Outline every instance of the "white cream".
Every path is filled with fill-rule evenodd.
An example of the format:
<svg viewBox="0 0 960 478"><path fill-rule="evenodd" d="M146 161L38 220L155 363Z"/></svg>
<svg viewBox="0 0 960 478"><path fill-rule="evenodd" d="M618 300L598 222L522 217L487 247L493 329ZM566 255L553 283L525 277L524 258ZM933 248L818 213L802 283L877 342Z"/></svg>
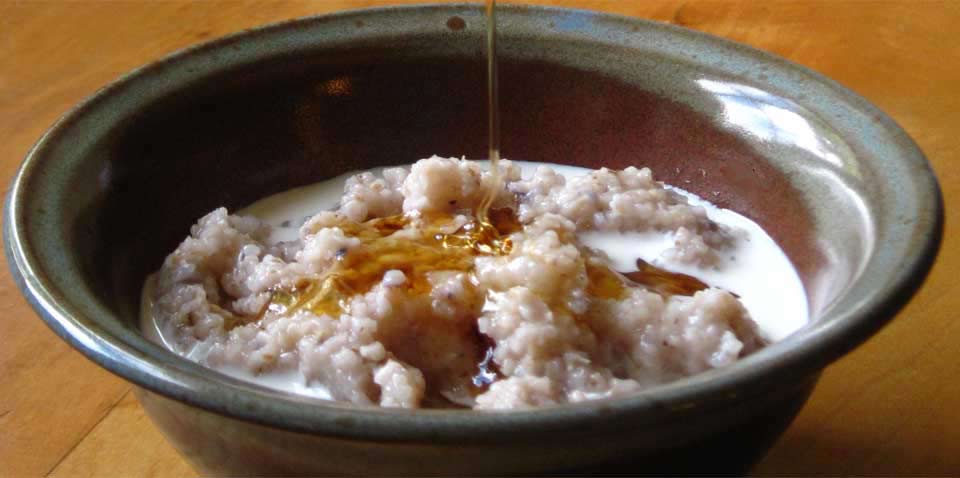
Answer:
<svg viewBox="0 0 960 478"><path fill-rule="evenodd" d="M252 382L270 389L281 390L300 395L332 401L332 397L326 387L307 384L303 376L298 370L274 371L265 374L255 375L241 368L230 366L217 366L216 371L245 381ZM169 350L178 350L170 331L164 331L151 315L152 305L152 299L154 295L156 276L152 275L146 279L141 300L141 330L147 339ZM208 352L206 345L202 342L196 344L192 349L184 354L185 358L195 362L201 362Z"/></svg>
<svg viewBox="0 0 960 478"><path fill-rule="evenodd" d="M233 214L253 216L274 227L267 241L276 242L297 240L300 226L309 218L323 210L336 208L344 193L344 187L347 179L361 172L352 171L328 180L278 193L259 200ZM375 168L367 171L378 176L382 175L383 168Z"/></svg>
<svg viewBox="0 0 960 478"><path fill-rule="evenodd" d="M762 336L769 341L781 340L804 325L808 316L806 295L799 277L784 253L759 225L734 211L719 208L686 191L672 188L687 197L691 203L705 208L710 219L718 223L737 228L741 233L731 249L720 255L720 260L716 267L707 268L665 260L662 254L674 245L669 233L616 233L591 231L578 234L579 239L587 246L604 251L610 258L615 269L622 272L635 271L637 257L666 270L693 276L708 284L737 294L753 319L758 323Z"/></svg>
<svg viewBox="0 0 960 478"><path fill-rule="evenodd" d="M703 207L712 221L728 226L738 232L733 248L721 255L719 264L711 269L665 260L662 254L674 245L671 234L654 232L626 233L589 231L578 234L580 241L589 247L601 250L609 256L615 269L621 272L635 272L637 258L669 271L693 276L708 284L737 294L752 318L759 326L763 338L769 341L779 341L802 327L808 320L808 303L802 283L796 271L785 254L770 236L755 222L731 210L720 208L694 194L667 184L667 188L685 196L690 204ZM588 173L589 169L576 167L514 161L528 174L541 165L549 166L567 178Z"/></svg>
<svg viewBox="0 0 960 478"><path fill-rule="evenodd" d="M807 323L807 302L802 283L786 255L760 226L734 211L719 208L691 193L671 186L666 186L688 198L690 203L704 208L711 220L739 231L734 246L723 254L719 264L713 268L700 267L664 260L663 253L674 245L672 234L658 232L628 233L589 231L578 234L580 241L589 247L603 251L611 260L613 268L621 272L635 272L638 258L664 269L693 276L708 284L737 294L753 319L757 322L762 337L769 341L781 340ZM335 208L342 196L346 179L358 172L351 172L323 182L282 192L260 200L235 214L251 215L272 226L271 241L297 240L300 226L306 219L322 210ZM298 371L273 373L254 376L241 369L217 368L224 373L268 387L329 400L329 395L323 387L308 386ZM589 169L544 163L513 161L527 178L540 166L547 166L567 177L587 174ZM163 334L151 317L145 316L151 309L146 301L143 308L142 326L145 334L154 341L170 349L173 342ZM195 361L204 353L196 350L187 355ZM151 293L149 280L144 292L145 302ZM383 168L369 170L378 175Z"/></svg>

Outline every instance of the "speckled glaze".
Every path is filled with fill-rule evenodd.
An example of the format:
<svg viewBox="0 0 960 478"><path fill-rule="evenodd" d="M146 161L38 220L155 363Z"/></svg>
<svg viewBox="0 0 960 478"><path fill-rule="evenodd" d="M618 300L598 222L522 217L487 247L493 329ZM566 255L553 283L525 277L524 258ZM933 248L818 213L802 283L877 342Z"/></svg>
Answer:
<svg viewBox="0 0 960 478"><path fill-rule="evenodd" d="M137 385L138 397L157 425L200 471L211 474L373 473L461 474L574 470L646 472L739 470L758 456L787 425L812 390L821 369L856 346L890 320L922 282L937 252L942 228L942 204L937 183L923 155L900 127L862 98L814 72L747 47L677 27L585 11L509 6L500 10L502 149L506 157L596 167L649 166L662 179L751 217L770 231L799 269L810 298L813 321L796 334L729 367L620 399L509 413L430 410L404 411L325 404L240 382L177 357L143 339L136 328L140 286L200 215L222 204L234 210L260 197L356 169L409 162L431 154L484 156L483 13L478 6L448 5L375 9L304 19L249 31L180 52L134 72L103 89L61 119L31 150L9 190L4 227L6 252L15 279L32 305L51 328L92 360Z"/></svg>

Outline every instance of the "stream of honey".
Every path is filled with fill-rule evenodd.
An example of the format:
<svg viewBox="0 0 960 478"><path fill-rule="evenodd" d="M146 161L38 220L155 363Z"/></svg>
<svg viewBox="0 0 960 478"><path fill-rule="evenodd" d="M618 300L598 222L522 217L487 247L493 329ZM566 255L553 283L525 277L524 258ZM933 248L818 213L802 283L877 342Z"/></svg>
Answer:
<svg viewBox="0 0 960 478"><path fill-rule="evenodd" d="M486 41L488 120L488 150L491 172L491 185L477 211L477 216L482 224L488 223L486 214L496 198L501 186L501 178L499 166L500 147L499 102L499 82L497 65L498 59L496 43L497 36L496 27L496 0L486 0Z"/></svg>

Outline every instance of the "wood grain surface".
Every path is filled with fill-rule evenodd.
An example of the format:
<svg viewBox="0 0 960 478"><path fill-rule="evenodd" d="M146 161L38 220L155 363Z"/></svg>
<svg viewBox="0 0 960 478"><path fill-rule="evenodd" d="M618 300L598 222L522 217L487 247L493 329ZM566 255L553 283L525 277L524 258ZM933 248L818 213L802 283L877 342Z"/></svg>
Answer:
<svg viewBox="0 0 960 478"><path fill-rule="evenodd" d="M960 272L960 253L954 231L957 219L960 161L960 2L897 1L867 2L570 0L534 2L606 11L674 23L749 44L820 71L865 96L898 121L924 149L940 178L947 209L947 229L941 254L928 281L896 320L863 346L827 369L811 401L767 457L754 470L755 474L960 475L960 319L960 286L951 276ZM46 128L78 101L125 72L180 48L255 25L306 15L399 2L351 0L260 2L224 1L184 2L44 2L0 0L0 179L5 188L20 161ZM192 476L194 472L165 441L134 400L128 384L83 358L57 337L37 318L16 289L5 264L0 267L0 476Z"/></svg>

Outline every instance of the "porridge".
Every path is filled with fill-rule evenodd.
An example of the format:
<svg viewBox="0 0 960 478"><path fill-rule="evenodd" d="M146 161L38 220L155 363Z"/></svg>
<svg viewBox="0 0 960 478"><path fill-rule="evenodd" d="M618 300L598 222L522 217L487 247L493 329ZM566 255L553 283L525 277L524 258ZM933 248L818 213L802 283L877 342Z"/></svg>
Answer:
<svg viewBox="0 0 960 478"><path fill-rule="evenodd" d="M481 409L516 409L618 396L730 364L801 327L806 322L806 300L800 280L784 254L755 223L731 211L719 209L693 195L655 181L648 169L592 170L554 165L501 161L498 179L476 161L431 157L406 168L385 168L342 177L268 197L233 215L221 207L201 218L144 289L143 324L146 334L170 350L219 371L264 385L324 399L390 407L463 407ZM492 198L488 214L475 214L484 199Z"/></svg>

